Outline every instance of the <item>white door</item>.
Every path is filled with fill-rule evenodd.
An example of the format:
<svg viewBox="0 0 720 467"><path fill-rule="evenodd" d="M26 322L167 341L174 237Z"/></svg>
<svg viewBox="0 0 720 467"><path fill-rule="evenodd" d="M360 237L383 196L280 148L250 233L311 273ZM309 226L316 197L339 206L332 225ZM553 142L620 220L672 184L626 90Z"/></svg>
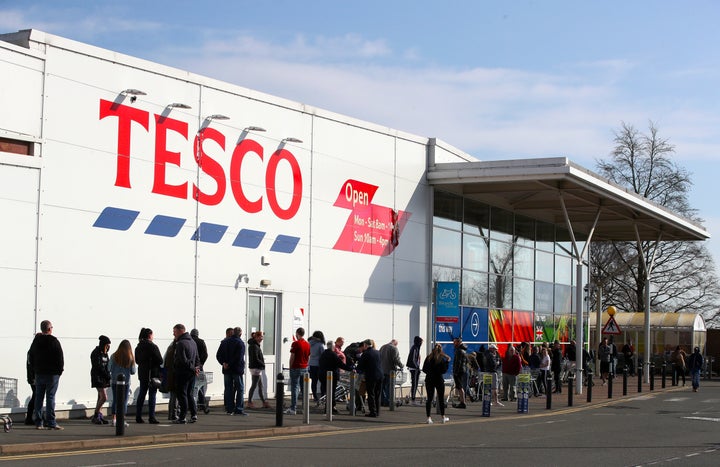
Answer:
<svg viewBox="0 0 720 467"><path fill-rule="evenodd" d="M279 343L279 332L277 324L280 322L279 317L281 294L258 292L251 292L249 295L248 314L248 328L250 333L260 330L264 332L265 336L262 345L262 350L264 357L266 379L263 380L263 385L267 391L268 397L274 397L277 368L276 359L276 354ZM259 399L256 392L253 399Z"/></svg>

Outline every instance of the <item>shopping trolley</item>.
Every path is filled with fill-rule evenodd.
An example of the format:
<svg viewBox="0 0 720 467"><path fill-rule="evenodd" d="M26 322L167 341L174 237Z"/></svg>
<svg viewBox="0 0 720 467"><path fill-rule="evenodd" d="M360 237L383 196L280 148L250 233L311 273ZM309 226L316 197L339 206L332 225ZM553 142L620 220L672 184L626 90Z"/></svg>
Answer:
<svg viewBox="0 0 720 467"><path fill-rule="evenodd" d="M210 397L206 395L200 399L198 398L199 394L206 394L207 390L207 385L213 382L213 373L211 372L200 371L198 375L196 376L193 388L193 396L196 400L198 410L202 410L206 415L210 411L209 407Z"/></svg>

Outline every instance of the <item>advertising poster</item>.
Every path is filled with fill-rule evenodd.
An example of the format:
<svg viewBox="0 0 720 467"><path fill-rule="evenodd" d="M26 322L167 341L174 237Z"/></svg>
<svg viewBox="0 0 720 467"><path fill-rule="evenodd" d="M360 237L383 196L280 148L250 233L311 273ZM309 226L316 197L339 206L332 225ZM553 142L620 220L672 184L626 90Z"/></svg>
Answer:
<svg viewBox="0 0 720 467"><path fill-rule="evenodd" d="M517 410L518 413L528 413L529 405L530 381L530 373L520 373L518 376L517 385L518 397L517 401L518 405Z"/></svg>
<svg viewBox="0 0 720 467"><path fill-rule="evenodd" d="M491 406L491 402L493 379L493 373L483 373L483 394L482 399L483 403L482 410L482 417L490 417Z"/></svg>

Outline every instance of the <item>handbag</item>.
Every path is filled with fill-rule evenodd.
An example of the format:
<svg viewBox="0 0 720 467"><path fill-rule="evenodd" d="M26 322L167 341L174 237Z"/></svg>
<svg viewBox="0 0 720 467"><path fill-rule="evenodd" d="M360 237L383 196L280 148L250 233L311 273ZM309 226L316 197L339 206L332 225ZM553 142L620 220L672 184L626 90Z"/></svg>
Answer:
<svg viewBox="0 0 720 467"><path fill-rule="evenodd" d="M149 379L149 387L156 389L161 389L161 392L168 392L166 391L162 391L162 380L158 377L153 377Z"/></svg>

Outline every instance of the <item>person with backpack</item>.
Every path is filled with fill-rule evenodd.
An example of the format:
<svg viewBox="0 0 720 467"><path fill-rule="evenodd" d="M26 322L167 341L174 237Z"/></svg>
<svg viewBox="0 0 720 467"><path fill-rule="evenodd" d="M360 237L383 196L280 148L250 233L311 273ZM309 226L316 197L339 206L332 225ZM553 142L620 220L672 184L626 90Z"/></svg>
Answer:
<svg viewBox="0 0 720 467"><path fill-rule="evenodd" d="M448 371L449 365L450 357L444 353L441 344L435 344L432 351L425 359L422 366L422 371L426 375L425 380L427 399L425 404L426 408L427 424L432 424L431 409L435 393L437 393L437 402L442 422L443 423L449 422L449 418L445 416L445 387L444 374Z"/></svg>

